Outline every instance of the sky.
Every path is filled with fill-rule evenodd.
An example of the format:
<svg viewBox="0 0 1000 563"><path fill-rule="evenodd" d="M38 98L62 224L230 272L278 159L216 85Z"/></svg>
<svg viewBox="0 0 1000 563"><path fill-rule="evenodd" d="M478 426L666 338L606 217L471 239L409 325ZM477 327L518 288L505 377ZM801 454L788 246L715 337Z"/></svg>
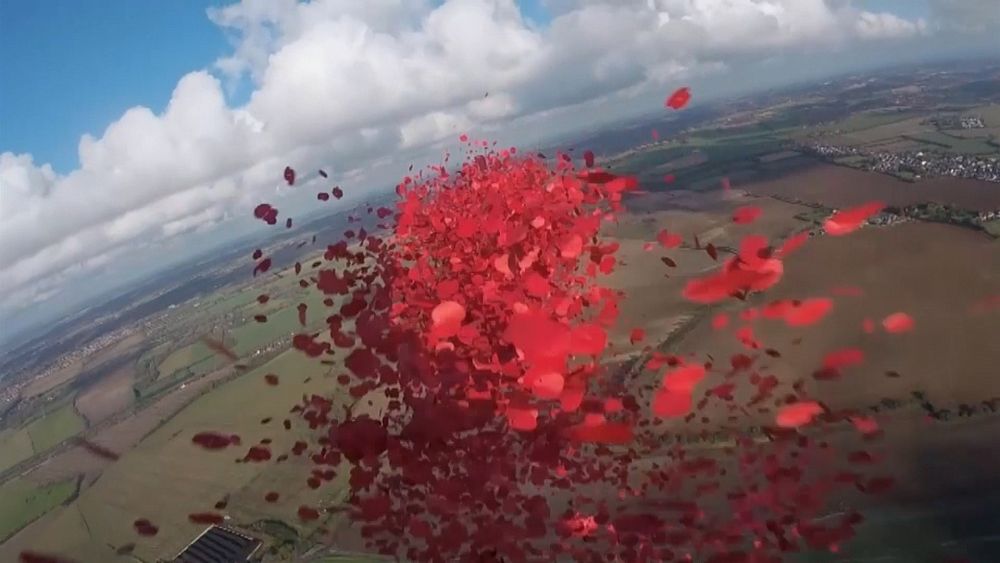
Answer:
<svg viewBox="0 0 1000 563"><path fill-rule="evenodd" d="M65 314L96 295L263 226L249 218L252 207L265 200L290 214L314 207L318 180L288 190L279 178L286 163L303 170L326 168L349 195L340 205L358 203L374 190L394 185L409 164L437 161L445 150L456 149L459 132L520 145L657 109L666 93L683 84L694 88L695 102L863 67L1000 50L1000 3L995 0L312 0L169 0L80 2L75 0L0 0L0 279L0 342L26 326Z"/></svg>

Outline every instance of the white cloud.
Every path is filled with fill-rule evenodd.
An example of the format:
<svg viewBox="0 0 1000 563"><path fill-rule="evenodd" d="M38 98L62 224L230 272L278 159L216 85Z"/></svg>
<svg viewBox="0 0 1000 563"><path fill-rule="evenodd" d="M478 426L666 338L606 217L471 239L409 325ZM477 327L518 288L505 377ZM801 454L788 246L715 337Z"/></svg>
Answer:
<svg viewBox="0 0 1000 563"><path fill-rule="evenodd" d="M0 154L0 184L4 187L3 196L0 200L0 213L5 211L12 212L26 200L34 198L44 198L48 196L57 180L57 176L50 165L35 166L32 156L28 154L16 155L12 153L7 152Z"/></svg>
<svg viewBox="0 0 1000 563"><path fill-rule="evenodd" d="M868 39L873 38L889 38L908 37L926 32L927 27L925 20L921 19L913 21L904 19L889 13L883 13L861 12L856 23L856 31L859 37Z"/></svg>
<svg viewBox="0 0 1000 563"><path fill-rule="evenodd" d="M859 10L843 0L611 0L549 1L554 20L542 30L526 22L513 0L449 0L438 6L429 0L319 0L304 4L289 0L248 0L209 12L211 19L232 36L233 53L217 61L216 68L231 80L249 76L255 87L245 107L228 107L220 81L205 70L181 78L166 109L160 115L144 107L130 109L98 138L86 136L79 143L80 168L62 178L27 155L0 154L0 264L0 306L23 304L144 243L207 229L233 215L245 215L258 200L274 198L286 163L307 170L332 166L341 181L359 177L382 164L384 173L402 174L406 166L393 158L402 149L410 156L432 154L459 132L480 128L501 136L516 132L564 129L591 124L566 108L576 104L595 111L608 96L636 97L738 60L767 57L787 50L827 49L861 40L892 39L922 32L924 23Z"/></svg>

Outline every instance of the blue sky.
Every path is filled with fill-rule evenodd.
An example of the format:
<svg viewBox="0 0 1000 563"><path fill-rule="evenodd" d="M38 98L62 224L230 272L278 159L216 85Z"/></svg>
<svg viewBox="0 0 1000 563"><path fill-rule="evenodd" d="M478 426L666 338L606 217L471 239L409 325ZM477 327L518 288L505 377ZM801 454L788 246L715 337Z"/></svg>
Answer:
<svg viewBox="0 0 1000 563"><path fill-rule="evenodd" d="M33 153L37 162L49 162L61 174L77 167L77 143L84 132L98 135L130 106L141 105L160 109L166 104L176 83L186 72L209 65L230 48L224 35L206 16L207 7L226 3L219 0L144 1L128 0L99 0L100 10L91 1L65 0L0 0L0 82L0 147L8 151Z"/></svg>
<svg viewBox="0 0 1000 563"><path fill-rule="evenodd" d="M523 15L527 18L536 23L544 25L550 21L550 15L543 5L542 0L519 0L518 4L519 4Z"/></svg>

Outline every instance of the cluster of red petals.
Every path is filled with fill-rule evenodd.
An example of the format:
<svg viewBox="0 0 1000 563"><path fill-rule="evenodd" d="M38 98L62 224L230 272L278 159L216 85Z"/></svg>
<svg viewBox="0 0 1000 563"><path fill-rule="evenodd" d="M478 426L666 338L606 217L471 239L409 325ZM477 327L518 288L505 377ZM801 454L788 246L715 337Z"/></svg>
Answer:
<svg viewBox="0 0 1000 563"><path fill-rule="evenodd" d="M721 487L719 461L693 456L630 476L628 462L663 450L651 422L687 423L709 399L734 404L739 393L735 379L701 390L713 364L654 353L646 369L667 368L647 404L620 385L602 362L618 312L619 293L602 287L600 279L616 269L618 243L601 241L599 231L637 187L637 180L596 167L591 151L578 171L569 155L521 157L513 150L472 154L456 172L440 166L401 181L395 209L368 210L382 220L392 217L392 230L382 236L364 233L329 247L324 257L338 266L319 269L311 279L316 289L340 303L328 318L329 334L299 334L292 345L313 358L341 354L346 372L337 379L353 400L384 394L386 407L375 414L336 411L337 397L310 396L295 409L321 436L315 448L298 441L292 455L310 454L317 466L307 483L314 489L342 463L350 464L351 512L371 550L412 560L480 560L484 553L514 562L550 558L560 553L587 560L614 552L624 560L667 560L682 549L738 559L740 552L718 543L718 537L753 538L761 557L794 549L797 541L824 549L850 535L850 526L829 527L798 519L803 506L819 507L835 480L798 485L796 503L779 501L788 475L797 475L796 459L754 454L755 442L737 442L759 464L735 490ZM781 280L784 258L805 241L805 233L788 240L776 252L764 237L749 235L718 271L688 283L683 295L703 304L766 290ZM832 299L813 298L772 304L740 314L743 323L759 317L781 319L794 328L817 323L831 311ZM757 409L780 389L778 378L758 372L760 351L733 356L727 377L748 377L755 390L747 405ZM693 479L695 497L706 501L714 493L730 514L709 528L696 523L699 501L676 501L678 486ZM792 430L815 422L824 409L815 402L802 400L779 407L775 426ZM576 491L610 488L620 502L592 499L589 512L569 507ZM741 325L736 334L751 350L762 349L749 325ZM670 250L683 244L683 236L664 230L656 239ZM747 224L759 218L759 208L742 208L733 219ZM769 529L740 515L762 510L770 514ZM254 445L246 460L266 461L270 451ZM320 510L302 506L298 517L306 522L320 517ZM712 323L718 331L729 326L729 316L720 313ZM628 337L633 346L645 339L645 332L635 328ZM875 423L857 418L859 430L870 434ZM841 368L852 364L847 356L827 358ZM655 504L625 502L632 496L648 496ZM747 495L743 486L771 493ZM681 108L689 92L676 93ZM858 487L873 488L859 476ZM760 472L763 484L749 476Z"/></svg>
<svg viewBox="0 0 1000 563"><path fill-rule="evenodd" d="M783 449L736 437L738 478L722 480L724 459L664 444L656 424L688 425L709 401L723 402L731 414L750 409L772 413L776 439L824 420L850 420L865 436L878 433L876 421L857 415L823 416L826 408L795 393L781 395L781 381L767 372L764 357L781 355L759 342L750 323L759 318L781 319L791 328L816 324L833 309L829 298L775 302L735 314L717 313L711 323L715 330L733 329L747 350L724 364L650 351L639 367L662 373L649 396L634 396L641 386L626 385L605 359L618 315L620 294L600 282L618 267L618 243L601 240L600 231L638 186L636 179L597 167L592 151L584 152L582 170L568 157L520 156L515 150L487 151L463 135L470 156L456 170L441 166L407 177L396 187L396 206L367 209L380 226L375 233L347 231L343 240L329 246L302 284L324 294L326 330L294 335L291 346L312 359L344 366L330 395L305 397L293 410L316 435L313 442L297 441L289 453L271 452L269 439L249 447L240 463L274 463L291 455L309 458L315 466L305 483L314 489L348 471L350 514L370 550L408 560L519 561L558 559L675 560L696 552L711 561L770 561L799 548L832 549L851 536L855 518L826 524L812 521L832 487L852 484L867 493L883 492L892 482L858 473L828 474L807 483L799 463L831 452L805 437L788 439ZM714 273L689 281L682 294L695 303L712 303L767 290L782 279L783 259L808 239L801 233L774 250L766 238L751 234ZM208 450L240 444L238 437L203 431L192 442ZM863 357L847 349L828 355L822 369L831 371L857 365ZM681 246L684 237L663 229L656 239L667 250ZM296 514L303 523L318 520L326 509L302 505ZM733 214L735 223L752 223L761 210L746 206ZM678 110L688 102L691 92L681 88L666 104ZM883 323L888 332L905 331L906 320L896 317ZM633 329L627 338L634 347L645 340L645 330ZM660 459L645 470L630 470L631 461ZM217 513L195 513L191 521L216 522ZM830 218L843 226L858 219L850 214ZM266 492L264 502L279 502L280 493ZM257 217L267 220L273 210L265 204ZM704 247L714 259L729 250ZM276 386L278 377L269 373L264 383ZM726 379L703 387L710 376Z"/></svg>
<svg viewBox="0 0 1000 563"><path fill-rule="evenodd" d="M373 210L380 221L394 216L394 228L387 238L362 232L349 246L345 241L329 247L324 259L338 266L316 270L312 284L324 294L338 297L339 309L328 317L329 334L296 334L291 345L315 359L345 350L342 363L349 373L338 377L354 398L379 393L388 398L388 409L377 419L357 412L336 420L332 399L314 396L295 408L311 427L327 433L313 459L321 464L352 463L351 502L373 549L414 559L437 559L447 554L476 553L488 546L518 560L529 554L527 529L548 526L540 512L521 523L493 507L498 502L529 502L517 485L534 468L536 483L556 478L559 472L583 475L587 471L581 447L631 444L637 401L608 401L600 418L585 410L601 371L600 359L608 345L608 330L617 318L618 294L599 285L599 278L615 269L617 244L600 244L597 235L607 215L616 211L638 182L594 167L593 152L584 153L585 170L574 170L571 159L560 154L554 169L539 158L517 156L514 150L472 155L456 173L441 167L399 183L397 207ZM459 524L451 517L460 495L470 495L472 518ZM243 461L268 462L271 451L260 444L251 448ZM317 510L302 506L298 516L305 521L319 517ZM296 444L292 454L301 455L307 446ZM268 494L267 502L276 502L278 493ZM548 466L550 478L538 471Z"/></svg>

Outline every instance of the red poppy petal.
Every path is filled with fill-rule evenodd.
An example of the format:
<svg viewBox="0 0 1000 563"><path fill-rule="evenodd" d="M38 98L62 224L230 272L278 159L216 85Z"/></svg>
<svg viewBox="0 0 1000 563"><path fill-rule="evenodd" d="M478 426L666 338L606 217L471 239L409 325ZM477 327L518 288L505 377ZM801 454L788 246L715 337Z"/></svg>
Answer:
<svg viewBox="0 0 1000 563"><path fill-rule="evenodd" d="M811 423L816 416L824 412L824 409L817 403L813 401L802 401L783 406L779 409L776 420L778 426L784 428L797 428Z"/></svg>
<svg viewBox="0 0 1000 563"><path fill-rule="evenodd" d="M882 324L885 330L890 333L897 333L908 332L914 329L915 323L912 317L906 313L898 312L888 316L883 319Z"/></svg>

